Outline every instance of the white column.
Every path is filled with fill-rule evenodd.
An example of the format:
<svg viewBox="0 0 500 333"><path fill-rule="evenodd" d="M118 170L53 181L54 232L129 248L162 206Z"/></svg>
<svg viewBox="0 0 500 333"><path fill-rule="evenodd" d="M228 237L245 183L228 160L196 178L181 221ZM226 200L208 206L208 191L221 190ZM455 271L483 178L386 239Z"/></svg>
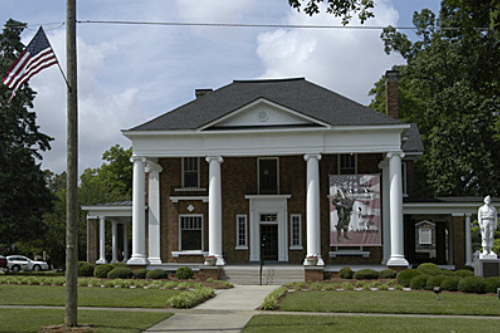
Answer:
<svg viewBox="0 0 500 333"><path fill-rule="evenodd" d="M318 256L318 265L324 265L321 255L321 233L320 200L319 168L319 162L321 159L321 154L305 154L304 159L307 163L307 185L306 209L307 231L307 254L306 258L310 256ZM307 260L304 260L304 265L307 265Z"/></svg>
<svg viewBox="0 0 500 333"><path fill-rule="evenodd" d="M222 205L221 182L221 163L223 162L223 158L219 156L210 156L205 158L209 165L209 200L208 207L209 229L209 255L213 255L217 257L216 265L225 265L222 253Z"/></svg>
<svg viewBox="0 0 500 333"><path fill-rule="evenodd" d="M472 248L471 227L471 214L465 214L465 264L471 266L473 265L472 258Z"/></svg>
<svg viewBox="0 0 500 333"><path fill-rule="evenodd" d="M129 265L147 265L148 263L146 256L145 231L145 163L146 159L139 157L132 157L131 160L133 163L133 190L132 196L133 200L132 213L132 255L130 259L127 263Z"/></svg>
<svg viewBox="0 0 500 333"><path fill-rule="evenodd" d="M391 252L390 213L389 183L390 181L389 177L388 162L386 159L379 164L379 166L382 170L382 209L383 249L383 259L381 263L383 265L387 264L390 257Z"/></svg>
<svg viewBox="0 0 500 333"><path fill-rule="evenodd" d="M122 224L123 228L123 262L127 262L129 254L128 239L128 223L124 223Z"/></svg>
<svg viewBox="0 0 500 333"><path fill-rule="evenodd" d="M99 258L96 262L96 264L104 264L106 263L105 252L105 217L100 215L99 220Z"/></svg>
<svg viewBox="0 0 500 333"><path fill-rule="evenodd" d="M403 218L402 171L401 158L405 155L401 152L392 152L387 154L389 161L389 177L390 183L389 187L390 193L390 222L391 254L386 266L408 266L409 264L404 255L404 239Z"/></svg>
<svg viewBox="0 0 500 333"><path fill-rule="evenodd" d="M149 226L148 230L149 238L149 255L148 259L151 264L161 264L162 262L160 254L160 202L160 174L163 170L160 165L149 160L146 164L146 170L149 174L149 185L148 208L148 218Z"/></svg>
<svg viewBox="0 0 500 333"><path fill-rule="evenodd" d="M115 263L118 262L117 255L117 222L115 221L111 221L112 225L112 258L111 263Z"/></svg>

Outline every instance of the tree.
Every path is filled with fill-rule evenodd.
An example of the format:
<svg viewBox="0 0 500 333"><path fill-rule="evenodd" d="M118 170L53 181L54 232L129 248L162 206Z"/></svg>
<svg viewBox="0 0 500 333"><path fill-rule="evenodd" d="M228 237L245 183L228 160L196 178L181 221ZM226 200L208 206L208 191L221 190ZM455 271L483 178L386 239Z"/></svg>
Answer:
<svg viewBox="0 0 500 333"><path fill-rule="evenodd" d="M345 25L349 23L353 16L353 14L359 13L358 16L362 24L369 18L374 17L374 13L370 11L375 5L373 0L308 0L307 4L303 4L307 0L293 0L288 0L290 6L297 9L300 13L301 9L310 16L320 13L320 4L326 2L326 13L332 14L336 17L342 17L342 24Z"/></svg>
<svg viewBox="0 0 500 333"><path fill-rule="evenodd" d="M52 198L51 193L46 186L46 181L40 165L35 159L42 160L41 152L49 150L52 138L41 132L36 122L36 113L32 110L35 93L26 83L17 92L15 97L8 103L11 92L6 85L0 84L0 91L0 243L10 244L19 241L25 241L41 236L45 231L41 222L43 214L51 207ZM6 24L0 36L0 71L3 75L17 58L24 48L19 36L27 25L10 19Z"/></svg>
<svg viewBox="0 0 500 333"><path fill-rule="evenodd" d="M426 9L414 15L414 23L420 40L413 42L404 34L391 27L385 29L381 37L385 41L386 52L398 52L407 60L407 66L402 69L402 90L408 93L410 103L401 111L406 120L415 121L421 130L426 152L420 163L428 185L427 195L498 195L500 191L497 185L500 181L500 93L500 65L499 39L495 29L490 28L490 15L496 8L493 2L468 0L459 1L451 0L443 0L441 6L441 11L438 19L433 13ZM376 97L374 103L380 98L380 81L375 88Z"/></svg>

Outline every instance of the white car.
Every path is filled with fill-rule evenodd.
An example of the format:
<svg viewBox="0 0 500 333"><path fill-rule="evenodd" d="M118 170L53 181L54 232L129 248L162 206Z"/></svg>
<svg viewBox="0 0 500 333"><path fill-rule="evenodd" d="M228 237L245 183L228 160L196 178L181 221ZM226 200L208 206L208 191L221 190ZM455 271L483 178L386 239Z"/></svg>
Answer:
<svg viewBox="0 0 500 333"><path fill-rule="evenodd" d="M12 255L7 257L7 263L8 269L14 272L18 272L21 270L34 270L32 271L48 270L49 268L47 262L43 261L32 260L25 256L19 255Z"/></svg>

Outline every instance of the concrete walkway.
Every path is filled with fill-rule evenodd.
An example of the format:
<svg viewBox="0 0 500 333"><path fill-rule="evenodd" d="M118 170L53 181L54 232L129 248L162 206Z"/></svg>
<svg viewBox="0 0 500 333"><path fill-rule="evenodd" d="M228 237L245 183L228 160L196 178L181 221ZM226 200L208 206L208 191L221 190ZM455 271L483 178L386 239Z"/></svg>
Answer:
<svg viewBox="0 0 500 333"><path fill-rule="evenodd" d="M234 289L219 290L216 297L192 309L181 312L177 312L174 316L144 331L150 333L179 332L199 333L204 332L211 332L236 333L240 332L253 315L260 312L256 310L262 303L265 297L278 286L235 285Z"/></svg>

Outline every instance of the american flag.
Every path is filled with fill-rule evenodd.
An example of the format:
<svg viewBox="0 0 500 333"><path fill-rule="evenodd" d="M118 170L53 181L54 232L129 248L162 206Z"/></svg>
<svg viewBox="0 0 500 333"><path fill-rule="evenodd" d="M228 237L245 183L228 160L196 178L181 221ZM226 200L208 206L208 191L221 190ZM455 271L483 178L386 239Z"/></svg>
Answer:
<svg viewBox="0 0 500 333"><path fill-rule="evenodd" d="M51 66L57 63L57 59L41 26L35 36L8 71L2 80L3 83L13 90L12 95L9 100L11 100L20 86L27 81L33 76L42 70Z"/></svg>

